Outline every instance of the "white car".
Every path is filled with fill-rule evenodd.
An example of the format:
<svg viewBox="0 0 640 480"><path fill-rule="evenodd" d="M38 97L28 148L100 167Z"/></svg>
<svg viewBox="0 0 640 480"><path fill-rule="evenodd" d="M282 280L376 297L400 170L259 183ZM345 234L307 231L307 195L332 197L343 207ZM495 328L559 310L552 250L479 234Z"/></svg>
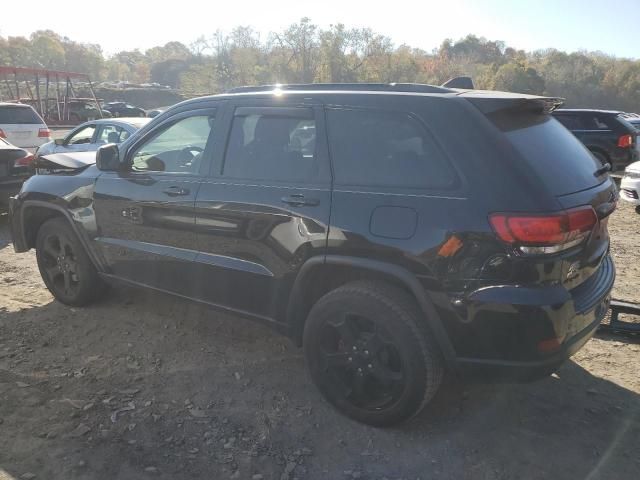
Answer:
<svg viewBox="0 0 640 480"><path fill-rule="evenodd" d="M65 137L42 145L36 152L37 157L58 153L80 152L95 151L102 145L109 143L114 143L119 144L128 138L139 129L150 121L150 118L123 118L113 119L109 118L85 122L74 129Z"/></svg>
<svg viewBox="0 0 640 480"><path fill-rule="evenodd" d="M51 136L50 131L44 121L36 111L30 105L11 103L0 103L0 137L5 139L12 144L16 146L27 150L33 153L36 148L45 143L51 141Z"/></svg>
<svg viewBox="0 0 640 480"><path fill-rule="evenodd" d="M620 198L635 205L636 205L636 211L640 214L640 161L633 163L626 167L624 176L621 181L620 190Z"/></svg>

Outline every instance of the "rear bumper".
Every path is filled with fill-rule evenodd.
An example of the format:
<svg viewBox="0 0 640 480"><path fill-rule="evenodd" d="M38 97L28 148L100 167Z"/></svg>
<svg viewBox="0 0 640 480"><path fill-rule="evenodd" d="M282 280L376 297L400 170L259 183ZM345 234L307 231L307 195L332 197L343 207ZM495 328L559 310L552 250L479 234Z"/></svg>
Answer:
<svg viewBox="0 0 640 480"><path fill-rule="evenodd" d="M592 315L593 319L590 324L580 332L564 343L560 351L543 359L524 361L492 360L472 358L457 358L457 365L459 372L462 376L494 380L527 382L543 378L553 373L567 360L585 345L595 333L605 315L610 298L603 300L599 315Z"/></svg>
<svg viewBox="0 0 640 480"><path fill-rule="evenodd" d="M640 179L632 179L627 177L623 177L621 181L620 188L620 194L619 192L620 199L635 205L640 205Z"/></svg>
<svg viewBox="0 0 640 480"><path fill-rule="evenodd" d="M615 279L615 269L611 259L608 255L593 275L577 288L569 291L560 286L546 287L537 289L499 288L487 295L478 296L473 306L474 313L469 317L466 341L460 342L460 330L458 334L458 346L462 348L456 360L457 371L465 376L470 375L502 380L529 381L549 375L574 354L591 338L608 310L611 290Z"/></svg>
<svg viewBox="0 0 640 480"><path fill-rule="evenodd" d="M0 180L0 204L6 207L9 203L9 199L20 191L22 185L26 179L21 177L13 178L10 177L5 179Z"/></svg>

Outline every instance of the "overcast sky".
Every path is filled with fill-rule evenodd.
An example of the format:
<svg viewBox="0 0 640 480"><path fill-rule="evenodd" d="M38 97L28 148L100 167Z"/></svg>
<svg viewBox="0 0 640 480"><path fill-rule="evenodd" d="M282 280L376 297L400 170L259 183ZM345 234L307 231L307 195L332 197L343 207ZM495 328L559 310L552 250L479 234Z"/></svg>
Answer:
<svg viewBox="0 0 640 480"><path fill-rule="evenodd" d="M217 28L228 32L236 25L249 25L261 32L263 40L270 31L278 31L305 16L320 26L342 23L349 27L369 27L392 38L396 45L404 43L430 51L447 38L457 39L471 33L494 40L504 40L509 46L529 50L553 47L567 51L596 50L622 57L638 58L640 46L636 32L640 23L640 0L482 0L414 1L284 0L278 1L232 0L228 1L194 0L113 0L105 2L66 0L58 1L30 0L26 3L5 0L0 8L0 36L28 35L37 29L51 29L76 41L98 43L107 54L137 48L142 50L174 40L188 44L201 35L210 36Z"/></svg>

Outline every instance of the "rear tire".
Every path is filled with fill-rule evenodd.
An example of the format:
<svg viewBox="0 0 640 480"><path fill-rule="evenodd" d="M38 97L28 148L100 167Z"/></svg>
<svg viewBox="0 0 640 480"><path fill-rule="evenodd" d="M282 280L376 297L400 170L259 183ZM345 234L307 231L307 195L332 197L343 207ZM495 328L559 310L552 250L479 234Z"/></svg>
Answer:
<svg viewBox="0 0 640 480"><path fill-rule="evenodd" d="M640 205L637 205L635 208L635 212L638 214L640 214Z"/></svg>
<svg viewBox="0 0 640 480"><path fill-rule="evenodd" d="M45 222L38 231L36 242L36 255L38 267L44 282L48 289L57 300L67 305L74 306L81 306L89 304L101 297L106 292L106 286L99 276L91 260L66 219L60 218L54 218Z"/></svg>
<svg viewBox="0 0 640 480"><path fill-rule="evenodd" d="M310 376L327 401L342 413L357 421L379 427L392 425L406 420L418 414L433 397L441 384L444 370L441 354L426 324L426 320L412 297L400 289L387 284L367 281L360 281L347 284L326 294L313 306L305 325L303 340L305 357Z"/></svg>

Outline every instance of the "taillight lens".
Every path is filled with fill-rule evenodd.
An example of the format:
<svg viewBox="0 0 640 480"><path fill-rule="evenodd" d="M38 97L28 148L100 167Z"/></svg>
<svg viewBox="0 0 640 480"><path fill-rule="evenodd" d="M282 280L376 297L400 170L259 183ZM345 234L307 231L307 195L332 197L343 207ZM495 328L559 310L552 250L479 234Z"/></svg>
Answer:
<svg viewBox="0 0 640 480"><path fill-rule="evenodd" d="M1 128L0 131L0 138L7 138L5 133Z"/></svg>
<svg viewBox="0 0 640 480"><path fill-rule="evenodd" d="M49 129L47 128L40 128L38 133L38 137L41 138L49 138L51 135L51 133Z"/></svg>
<svg viewBox="0 0 640 480"><path fill-rule="evenodd" d="M26 156L18 159L14 161L14 167L28 167L30 166L34 159L34 155L33 154L29 154Z"/></svg>
<svg viewBox="0 0 640 480"><path fill-rule="evenodd" d="M505 213L498 213L490 215L489 220L493 229L502 241L519 249L524 254L553 254L574 247L585 241L597 223L597 216L591 205L570 210L546 215L528 215Z"/></svg>
<svg viewBox="0 0 640 480"><path fill-rule="evenodd" d="M633 144L633 135L627 134L628 135L623 135L619 137L617 146L621 148L627 148L632 146Z"/></svg>

